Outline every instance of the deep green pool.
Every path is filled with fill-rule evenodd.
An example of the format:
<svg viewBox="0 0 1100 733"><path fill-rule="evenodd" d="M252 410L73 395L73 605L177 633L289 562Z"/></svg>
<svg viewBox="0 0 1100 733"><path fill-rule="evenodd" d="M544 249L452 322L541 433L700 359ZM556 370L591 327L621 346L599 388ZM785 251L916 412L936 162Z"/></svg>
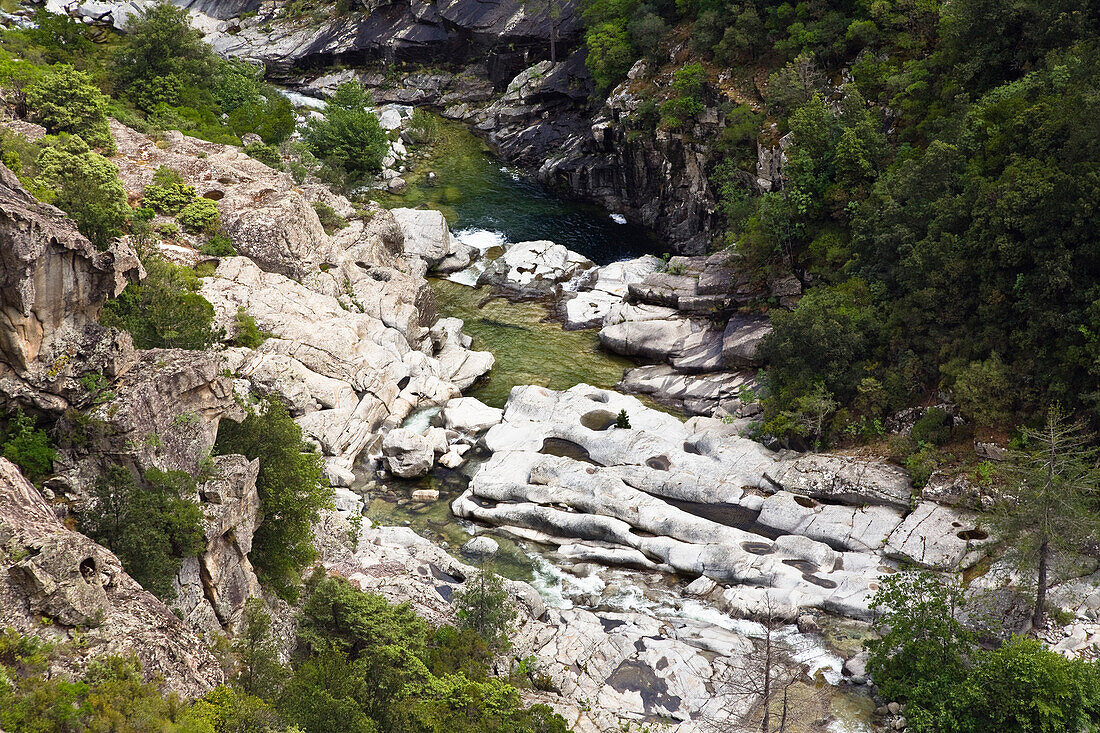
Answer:
<svg viewBox="0 0 1100 733"><path fill-rule="evenodd" d="M501 233L509 243L546 239L566 246L601 264L646 254L663 254L663 246L647 229L636 225L614 223L609 212L598 207L565 199L494 156L486 144L460 123L437 118L433 143L411 145L410 172L404 176L409 186L401 196L371 191L371 196L390 208L423 206L444 212L452 231L484 230ZM427 182L428 172L436 173L438 183Z"/></svg>

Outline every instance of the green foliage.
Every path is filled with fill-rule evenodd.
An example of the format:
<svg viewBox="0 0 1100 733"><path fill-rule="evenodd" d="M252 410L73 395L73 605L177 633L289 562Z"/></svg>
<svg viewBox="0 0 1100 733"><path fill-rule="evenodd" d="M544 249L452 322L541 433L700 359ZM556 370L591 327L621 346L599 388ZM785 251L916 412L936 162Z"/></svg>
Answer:
<svg viewBox="0 0 1100 733"><path fill-rule="evenodd" d="M276 148L270 145L262 143L254 143L244 146L243 151L248 155L276 170L283 171L285 167L281 156Z"/></svg>
<svg viewBox="0 0 1100 733"><path fill-rule="evenodd" d="M221 334L213 329L214 310L211 304L197 292L201 282L190 269L168 262L159 256L151 255L143 261L147 275L142 282L129 284L117 298L106 303L100 321L103 325L116 327L129 332L138 348L167 348L206 349L221 338Z"/></svg>
<svg viewBox="0 0 1100 733"><path fill-rule="evenodd" d="M48 199L75 220L80 231L99 249L106 249L112 239L119 236L130 212L124 188L119 178L117 167L105 158L91 150L81 138L63 133L56 138L47 138L47 144L35 162L39 172L35 182L40 188L52 192Z"/></svg>
<svg viewBox="0 0 1100 733"><path fill-rule="evenodd" d="M177 471L165 472L152 468L146 471L140 484L129 470L120 466L109 466L94 485L91 503L81 516L81 530L110 549L118 556L127 572L146 589L165 600L173 596L172 582L180 568L182 558L195 556L204 549L201 510L193 498L196 494L195 480L187 474Z"/></svg>
<svg viewBox="0 0 1100 733"><path fill-rule="evenodd" d="M353 180L365 174L380 171L382 160L388 152L388 140L375 115L365 108L371 104L370 97L357 82L347 82L338 88L327 106L324 119L311 119L303 133L303 137L311 152L331 166L335 166L344 171Z"/></svg>
<svg viewBox="0 0 1100 733"><path fill-rule="evenodd" d="M226 236L219 234L214 234L205 242L200 246L200 253L207 256L216 257L229 257L236 256L237 252L231 240Z"/></svg>
<svg viewBox="0 0 1100 733"><path fill-rule="evenodd" d="M952 393L964 416L976 424L982 426L992 426L1001 424L1010 417L1011 397L1012 392L1006 367L995 351L988 359L971 363L957 372L952 387Z"/></svg>
<svg viewBox="0 0 1100 733"><path fill-rule="evenodd" d="M333 207L324 202L317 201L312 204L320 222L326 233L331 234L339 229L345 228L348 224L347 220L337 214Z"/></svg>
<svg viewBox="0 0 1100 733"><path fill-rule="evenodd" d="M35 428L34 420L17 407L15 411L9 418L3 440L0 444L0 454L18 466L24 476L33 483L38 484L51 473L57 455L47 432Z"/></svg>
<svg viewBox="0 0 1100 733"><path fill-rule="evenodd" d="M506 649L510 646L509 637L516 614L503 583L503 579L495 573L483 569L472 579L468 580L466 586L456 600L455 605L460 628L473 630L481 636L492 649Z"/></svg>
<svg viewBox="0 0 1100 733"><path fill-rule="evenodd" d="M871 608L876 612L875 627L880 636L865 643L869 653L868 668L884 699L901 701L908 705L907 716L917 720L913 710L920 710L922 715L939 716L951 699L951 691L965 675L974 640L957 618L963 600L962 589L943 576L927 572L901 572L881 579L880 588L872 599Z"/></svg>
<svg viewBox="0 0 1100 733"><path fill-rule="evenodd" d="M1024 449L1013 451L1004 475L1012 489L1000 495L995 516L998 533L1012 550L1012 555L1026 571L1035 573L1037 590L1032 623L1038 628L1044 624L1046 588L1051 584L1052 561L1057 553L1079 553L1100 531L1100 518L1095 511L1100 475L1097 460L1100 455L1094 436L1086 431L1082 423L1066 419L1058 405L1048 409L1045 424L1039 429L1023 428L1021 432Z"/></svg>
<svg viewBox="0 0 1100 733"><path fill-rule="evenodd" d="M585 41L588 51L586 63L598 92L606 93L624 78L636 58L636 54L625 26L621 20L601 23L588 29L585 36Z"/></svg>
<svg viewBox="0 0 1100 733"><path fill-rule="evenodd" d="M615 423L615 428L626 429L631 429L629 417L625 409L621 409L616 418Z"/></svg>
<svg viewBox="0 0 1100 733"><path fill-rule="evenodd" d="M220 226L220 215L215 200L201 197L195 199L181 210L176 217L178 222L187 230L198 233L212 233L217 231Z"/></svg>
<svg viewBox="0 0 1100 733"><path fill-rule="evenodd" d="M947 443L951 437L953 422L952 416L941 408L934 407L925 411L921 418L915 422L910 431L911 438L919 444L925 444L937 446L941 446Z"/></svg>
<svg viewBox="0 0 1100 733"><path fill-rule="evenodd" d="M142 204L168 216L174 216L196 199L195 188L187 184L177 172L165 166L160 166L154 174L153 182L146 186L143 193Z"/></svg>
<svg viewBox="0 0 1100 733"><path fill-rule="evenodd" d="M267 698L273 697L279 689L286 671L278 660L278 652L271 633L272 623L271 617L261 599L252 597L246 604L241 631L233 642L233 650L239 662L236 681L246 694Z"/></svg>
<svg viewBox="0 0 1100 733"><path fill-rule="evenodd" d="M201 32L191 27L185 9L163 2L151 5L137 12L128 21L126 34L115 61L113 72L121 89L142 111L151 112L160 104L175 106L184 103L188 90L203 87L215 74L217 63L212 49L203 41Z"/></svg>
<svg viewBox="0 0 1100 733"><path fill-rule="evenodd" d="M220 424L215 451L222 455L238 453L260 461L257 485L260 501L260 522L254 537L251 558L261 580L283 598L295 598L302 569L315 559L311 527L318 520L320 510L331 505L333 493L323 475L323 457L303 441L301 430L278 399L268 398L239 424L226 420Z"/></svg>
<svg viewBox="0 0 1100 733"><path fill-rule="evenodd" d="M28 107L33 111L35 119L43 124L51 134L66 133L77 135L90 145L108 151L113 150L114 144L110 134L106 110L108 100L93 82L89 74L76 70L70 65L62 64L54 67L41 79L25 88Z"/></svg>
<svg viewBox="0 0 1100 733"><path fill-rule="evenodd" d="M233 341L234 345L254 349L259 347L269 335L260 330L255 320L242 305L237 310L236 317L237 333Z"/></svg>

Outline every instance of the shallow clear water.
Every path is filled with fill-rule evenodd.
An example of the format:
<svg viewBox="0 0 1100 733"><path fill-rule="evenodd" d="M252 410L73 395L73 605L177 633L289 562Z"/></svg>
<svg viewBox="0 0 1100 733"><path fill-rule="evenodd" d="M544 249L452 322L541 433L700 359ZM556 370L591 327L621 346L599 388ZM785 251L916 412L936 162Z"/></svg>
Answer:
<svg viewBox="0 0 1100 733"><path fill-rule="evenodd" d="M611 213L597 207L565 199L493 155L486 144L460 123L440 119L438 141L427 147L416 144L411 146L413 157L406 179L408 187L401 196L371 191L371 196L390 208L424 206L443 212L453 232L470 229L501 233L510 242L548 239L580 253L601 264L651 253L662 254L665 250L646 228L626 223L618 223ZM429 184L426 179L429 170L438 176L438 184Z"/></svg>
<svg viewBox="0 0 1100 733"><path fill-rule="evenodd" d="M441 314L463 319L465 332L474 338L473 349L490 351L496 356L496 363L487 380L464 393L495 407L503 407L513 385L534 384L561 391L582 382L611 389L621 379L623 370L634 365L631 361L600 350L596 330L564 331L558 323L550 321L546 306L538 302L511 302L500 297L481 303L489 294L488 288L474 288L443 279L432 279L431 284L436 294Z"/></svg>

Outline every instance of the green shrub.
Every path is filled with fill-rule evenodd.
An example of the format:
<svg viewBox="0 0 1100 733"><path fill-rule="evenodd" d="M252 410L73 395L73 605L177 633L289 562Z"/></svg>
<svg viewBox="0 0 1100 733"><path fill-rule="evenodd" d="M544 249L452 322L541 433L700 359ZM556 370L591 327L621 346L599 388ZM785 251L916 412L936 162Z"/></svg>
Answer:
<svg viewBox="0 0 1100 733"><path fill-rule="evenodd" d="M187 230L198 233L213 233L220 227L220 215L215 201L205 198L197 198L181 210L177 216L177 220Z"/></svg>
<svg viewBox="0 0 1100 733"><path fill-rule="evenodd" d="M177 172L165 166L160 166L154 174L153 182L145 187L142 202L144 206L151 207L158 212L173 217L195 200L196 194L194 187L187 184Z"/></svg>
<svg viewBox="0 0 1100 733"><path fill-rule="evenodd" d="M625 429L630 429L631 425L628 414L625 409L621 409L616 418L615 425L616 428Z"/></svg>
<svg viewBox="0 0 1100 733"><path fill-rule="evenodd" d="M232 243L231 239L221 234L213 234L200 248L200 253L207 256L216 257L231 257L237 254L236 250Z"/></svg>
<svg viewBox="0 0 1100 733"><path fill-rule="evenodd" d="M998 354L994 352L987 360L972 363L957 371L951 391L963 414L976 425L990 427L1002 424L1010 419L1013 393L1006 368Z"/></svg>
<svg viewBox="0 0 1100 733"><path fill-rule="evenodd" d="M147 275L144 281L129 284L117 298L106 303L101 319L103 325L116 327L129 332L138 348L168 348L205 349L218 341L222 335L213 329L214 310L212 305L197 292L201 284L193 271L168 262L155 254L143 260Z"/></svg>
<svg viewBox="0 0 1100 733"><path fill-rule="evenodd" d="M62 209L76 222L79 229L98 249L106 249L112 239L120 235L131 210L116 166L102 156L94 153L80 137L63 134L56 138L47 138L47 145L37 159L38 174L36 182L42 189L52 191L50 202Z"/></svg>
<svg viewBox="0 0 1100 733"><path fill-rule="evenodd" d="M172 582L180 568L182 558L198 555L204 548L201 510L192 498L196 492L195 480L181 471L163 472L155 468L147 470L140 485L128 468L110 466L96 482L92 494L92 501L81 516L81 530L109 548L118 556L127 572L146 589L163 599L169 599L173 596Z"/></svg>
<svg viewBox="0 0 1100 733"><path fill-rule="evenodd" d="M389 153L388 139L374 114L365 109L371 102L369 95L355 82L348 82L339 87L326 108L325 119L311 119L303 133L303 138L313 154L330 165L339 167L353 179L360 176L381 170L381 160Z"/></svg>
<svg viewBox="0 0 1100 733"><path fill-rule="evenodd" d="M609 21L590 27L586 33L585 40L588 51L586 61L587 66L598 92L605 93L621 81L626 75L636 58L630 37L621 21Z"/></svg>
<svg viewBox="0 0 1100 733"><path fill-rule="evenodd" d="M261 142L255 143L244 146L243 150L246 154L276 170L282 171L285 167L282 159L277 149L274 147Z"/></svg>
<svg viewBox="0 0 1100 733"><path fill-rule="evenodd" d="M106 114L107 99L93 82L91 76L68 65L63 64L52 68L48 74L38 81L26 87L25 92L28 106L33 110L35 119L43 124L51 134L66 133L78 135L91 146L109 151L115 149Z"/></svg>
<svg viewBox="0 0 1100 733"><path fill-rule="evenodd" d="M24 476L33 483L37 484L51 473L56 454L48 435L44 430L35 429L34 421L18 407L8 422L4 443L0 444L0 453L19 467Z"/></svg>
<svg viewBox="0 0 1100 733"><path fill-rule="evenodd" d="M269 335L260 330L256 323L255 319L249 314L243 306L239 306L235 318L238 331L236 336L233 341L234 345L254 349L259 347Z"/></svg>
<svg viewBox="0 0 1100 733"><path fill-rule="evenodd" d="M456 600L455 605L460 628L473 630L481 636L492 649L497 650L507 649L510 645L508 637L512 630L512 624L516 615L500 575L487 571L481 571L472 579L467 580L466 586Z"/></svg>
<svg viewBox="0 0 1100 733"><path fill-rule="evenodd" d="M920 419L915 422L910 432L910 437L918 443L937 446L941 446L947 443L951 438L953 422L952 416L941 408L928 408Z"/></svg>
<svg viewBox="0 0 1100 733"><path fill-rule="evenodd" d="M261 580L284 598L296 597L302 570L317 556L312 541L312 524L318 520L321 509L331 506L333 493L323 475L323 457L303 441L301 429L277 399L269 397L240 424L227 420L221 422L215 450L220 454L240 453L251 459L260 458L260 466L257 481L262 518L254 537L251 558Z"/></svg>
<svg viewBox="0 0 1100 733"><path fill-rule="evenodd" d="M326 233L331 234L339 229L345 228L348 224L347 220L337 214L333 207L324 202L318 201L311 204L318 216L320 222Z"/></svg>

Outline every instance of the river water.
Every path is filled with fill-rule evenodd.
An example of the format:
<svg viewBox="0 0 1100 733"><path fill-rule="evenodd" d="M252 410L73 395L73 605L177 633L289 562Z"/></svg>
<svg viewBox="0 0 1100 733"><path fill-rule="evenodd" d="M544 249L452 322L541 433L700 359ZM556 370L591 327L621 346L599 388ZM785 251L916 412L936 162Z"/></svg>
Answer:
<svg viewBox="0 0 1100 733"><path fill-rule="evenodd" d="M548 238L602 264L665 251L650 233L598 208L565 200L493 156L484 143L459 124L442 121L434 142L411 160L403 195L370 193L388 207L428 207L444 213L454 236L493 257L508 243ZM475 456L457 472L439 468L418 481L371 480L358 487L368 495L367 517L379 524L404 524L460 557L460 546L476 533L487 531L502 545L492 569L511 578L531 582L551 606L639 612L660 618L691 618L752 635L752 622L733 619L681 593L687 579L629 570L606 569L598 573L575 573L570 566L558 564L550 548L513 541L496 530L476 526L452 516L449 503L462 492L482 458ZM488 289L474 287L479 268L431 281L442 315L462 318L475 349L492 351L497 360L489 378L464 393L493 406L503 407L513 386L529 383L564 390L581 382L612 389L632 362L600 350L596 330L565 331L553 319L545 303L489 298ZM868 732L869 697L858 694L836 694L831 705L835 719L829 730L838 733ZM827 647L815 647L823 679L835 684L843 661L832 650L843 645L844 627L841 623ZM436 409L411 414L405 425L421 433L427 429ZM410 502L407 496L418 487L439 490L440 500L425 504Z"/></svg>

